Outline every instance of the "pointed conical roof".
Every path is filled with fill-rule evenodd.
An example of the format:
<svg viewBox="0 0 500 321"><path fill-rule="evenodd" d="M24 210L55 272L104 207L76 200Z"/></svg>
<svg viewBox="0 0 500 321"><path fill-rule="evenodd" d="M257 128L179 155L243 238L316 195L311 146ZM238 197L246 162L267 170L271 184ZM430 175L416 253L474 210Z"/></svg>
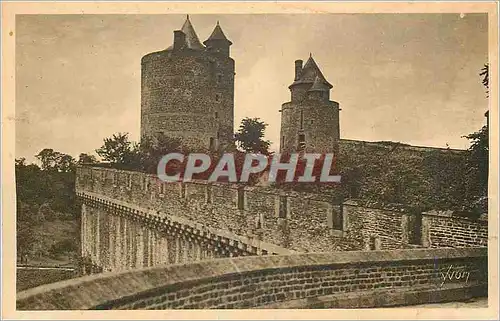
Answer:
<svg viewBox="0 0 500 321"><path fill-rule="evenodd" d="M322 79L318 76L317 75L312 86L309 90L310 91L326 91L330 90L330 87L328 83L323 79Z"/></svg>
<svg viewBox="0 0 500 321"><path fill-rule="evenodd" d="M204 41L204 44L208 44L206 43L213 40L224 40L228 42L230 44L232 44L232 42L228 40L221 28L218 20L217 23L217 24L212 33L207 40Z"/></svg>
<svg viewBox="0 0 500 321"><path fill-rule="evenodd" d="M185 39L187 48L197 50L202 50L205 48L201 43L190 21L189 16L188 14L186 20L184 23L181 29L181 30L185 35ZM167 50L171 50L173 49L173 45L167 48Z"/></svg>
<svg viewBox="0 0 500 321"><path fill-rule="evenodd" d="M204 47L201 43L189 19L189 15L188 14L185 22L181 29L181 30L186 36L186 43L188 48L198 50L204 49Z"/></svg>
<svg viewBox="0 0 500 321"><path fill-rule="evenodd" d="M330 89L334 87L326 80L311 54L309 58L302 69L299 79L295 81L292 85L303 83L314 83L317 77L318 77L320 81Z"/></svg>

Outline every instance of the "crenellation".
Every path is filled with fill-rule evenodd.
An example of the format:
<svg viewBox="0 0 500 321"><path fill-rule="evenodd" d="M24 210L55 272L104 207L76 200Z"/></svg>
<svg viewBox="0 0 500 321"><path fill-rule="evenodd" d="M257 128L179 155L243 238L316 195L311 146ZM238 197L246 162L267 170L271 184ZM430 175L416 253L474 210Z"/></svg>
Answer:
<svg viewBox="0 0 500 321"><path fill-rule="evenodd" d="M94 242L85 231L91 228L93 235L122 234L118 229L105 230L108 218L112 216L121 217L125 222L118 227L123 229L127 220L131 224L146 224L145 228L157 231L151 244L153 258L150 264L161 261L155 244L167 242L169 251L174 251L175 260L168 258L169 262L184 262L205 257L276 254L288 251L307 252L402 249L420 247L444 247L483 246L487 244L487 221L483 219L475 221L449 216L422 214L422 235L420 244L410 244L410 231L415 224L409 213L398 210L385 210L378 208L368 208L353 202L338 203L321 195L293 193L257 187L248 188L230 184L212 183L202 181L163 183L152 175L99 168L79 167L77 171L77 194L87 205L82 208L83 225L82 253L91 253L92 261L118 268L116 263L100 260L108 255L104 250L96 252L101 246L113 246L118 243L114 238L100 239L91 250L85 244ZM163 191L155 188L144 190L144 180L162 187ZM122 240L129 250L111 250L126 253L138 244ZM122 185L116 186L109 178L117 175ZM174 236L172 240L159 236L159 232ZM176 240L182 236L187 236L187 241ZM94 217L98 217L99 223L92 223Z"/></svg>

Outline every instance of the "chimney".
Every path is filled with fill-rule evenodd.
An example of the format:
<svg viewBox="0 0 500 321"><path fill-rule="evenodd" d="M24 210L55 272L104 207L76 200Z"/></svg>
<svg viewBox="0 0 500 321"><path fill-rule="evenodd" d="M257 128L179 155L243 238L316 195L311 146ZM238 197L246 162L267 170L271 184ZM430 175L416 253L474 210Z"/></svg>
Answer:
<svg viewBox="0 0 500 321"><path fill-rule="evenodd" d="M295 63L295 79L293 80L299 80L300 76L301 76L302 68L303 61L301 60L296 60Z"/></svg>
<svg viewBox="0 0 500 321"><path fill-rule="evenodd" d="M174 32L174 42L173 49L175 50L179 50L186 46L186 35L181 30L177 30L175 31Z"/></svg>

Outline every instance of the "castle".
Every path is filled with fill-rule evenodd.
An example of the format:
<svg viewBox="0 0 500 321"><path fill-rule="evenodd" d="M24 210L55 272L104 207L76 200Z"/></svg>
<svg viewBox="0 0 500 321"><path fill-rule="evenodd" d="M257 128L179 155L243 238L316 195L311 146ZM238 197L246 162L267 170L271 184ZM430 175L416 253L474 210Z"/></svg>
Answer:
<svg viewBox="0 0 500 321"><path fill-rule="evenodd" d="M234 61L230 56L230 47L232 43L227 39L218 22L209 39L201 43L190 21L188 16L181 30L174 31L174 44L163 51L149 53L142 58L141 87L141 137L154 137L160 134L180 139L184 145L192 148L216 150L233 143L234 111Z"/></svg>
<svg viewBox="0 0 500 321"><path fill-rule="evenodd" d="M214 30L207 40L201 43L188 16L181 30L174 31L174 44L165 50L148 54L142 58L141 115L141 137L154 137L160 134L181 139L183 145L198 149L221 150L233 144L234 110L234 74L235 62L230 56L230 47L233 43L228 40L218 22ZM330 100L330 91L333 86L325 78L311 55L304 65L302 60L295 61L295 81L290 85L291 101L283 104L281 110L280 151L328 152L337 150L340 137L339 122L339 103Z"/></svg>
<svg viewBox="0 0 500 321"><path fill-rule="evenodd" d="M81 206L81 267L84 274L106 272L17 293L16 310L97 309L142 309L335 308L365 308L458 300L487 295L488 285L487 253L488 223L486 216L475 219L457 217L440 211L416 212L399 207L369 204L352 199L345 201L320 193L300 192L260 186L243 186L197 180L186 182L162 182L156 175L95 166L77 166L75 192ZM196 148L217 150L233 144L234 86L234 60L229 57L231 44L218 23L210 37L201 44L188 17L182 29L174 32L174 45L162 51L148 54L142 60L141 137L163 134L181 139L183 144ZM419 153L429 148L382 142L341 140L339 129L339 103L330 100L330 85L311 56L305 64L300 60L295 61L295 79L290 87L291 101L282 105L280 151L329 151L343 149L377 151L376 157L386 160L386 152ZM443 279L452 267L466 274L468 282L452 277L443 288ZM396 158L398 163L404 163L409 157Z"/></svg>

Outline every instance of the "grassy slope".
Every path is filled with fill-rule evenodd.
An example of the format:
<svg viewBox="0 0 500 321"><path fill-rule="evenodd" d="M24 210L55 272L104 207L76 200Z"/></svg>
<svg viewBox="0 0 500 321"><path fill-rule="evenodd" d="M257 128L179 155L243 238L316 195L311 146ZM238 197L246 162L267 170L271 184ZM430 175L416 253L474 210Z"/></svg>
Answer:
<svg viewBox="0 0 500 321"><path fill-rule="evenodd" d="M69 240L77 245L74 247L78 250L80 242L80 238L78 222L74 220L63 220L58 219L51 221L45 221L35 227L35 232L37 243L35 246L35 255L28 260L29 265L37 264L44 265L74 265L74 261L78 253L77 251L65 252L57 254L50 251L51 247L55 244L64 240Z"/></svg>

